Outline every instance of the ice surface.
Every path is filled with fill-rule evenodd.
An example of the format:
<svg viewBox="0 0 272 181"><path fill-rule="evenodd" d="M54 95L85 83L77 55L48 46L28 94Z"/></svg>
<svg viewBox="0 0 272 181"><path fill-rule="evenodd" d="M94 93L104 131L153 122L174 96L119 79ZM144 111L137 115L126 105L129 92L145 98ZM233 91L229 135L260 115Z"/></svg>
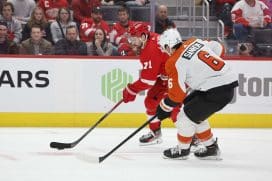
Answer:
<svg viewBox="0 0 272 181"><path fill-rule="evenodd" d="M189 160L167 160L162 158L162 154L163 150L176 145L176 129L173 128L163 129L163 143L159 145L147 146L143 147L138 145L138 139L140 135L149 131L145 128L100 164L97 161L99 156L103 156L133 132L136 128L123 129L111 128L96 128L74 148L63 150L54 150L49 147L50 141L69 142L75 141L89 128L0 128L0 181L111 181L169 181L173 180L188 181L200 180L215 181L228 181L243 180L250 181L271 180L272 174L272 158L271 154L272 146L272 129L213 129L214 135L218 137L218 142L222 152L223 161L215 161L199 160L191 154Z"/></svg>

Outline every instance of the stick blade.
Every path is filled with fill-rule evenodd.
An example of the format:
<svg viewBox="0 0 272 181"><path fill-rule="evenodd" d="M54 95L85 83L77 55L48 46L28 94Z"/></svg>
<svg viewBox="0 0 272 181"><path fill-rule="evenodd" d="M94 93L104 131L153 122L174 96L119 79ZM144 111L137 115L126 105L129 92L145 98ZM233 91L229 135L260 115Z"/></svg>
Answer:
<svg viewBox="0 0 272 181"><path fill-rule="evenodd" d="M51 142L50 145L51 148L56 148L54 149L62 150L68 148L72 148L72 145L68 143L53 142Z"/></svg>
<svg viewBox="0 0 272 181"><path fill-rule="evenodd" d="M98 158L100 164L101 163L105 160L106 157L104 156L102 156Z"/></svg>

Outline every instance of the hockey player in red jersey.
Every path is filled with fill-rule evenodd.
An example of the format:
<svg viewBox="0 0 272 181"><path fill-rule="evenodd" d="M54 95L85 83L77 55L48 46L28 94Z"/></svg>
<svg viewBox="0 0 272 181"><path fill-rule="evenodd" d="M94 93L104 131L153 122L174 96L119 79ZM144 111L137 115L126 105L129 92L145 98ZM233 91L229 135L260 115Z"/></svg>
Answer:
<svg viewBox="0 0 272 181"><path fill-rule="evenodd" d="M165 63L168 58L167 54L162 52L158 43L158 39L159 35L155 33L149 31L149 26L144 23L136 23L130 27L129 32L131 36L129 40L132 46L137 48L142 68L139 79L136 81L127 85L123 92L123 100L125 103L130 102L135 100L137 94L142 91L148 90L147 95L144 102L146 110L146 114L149 116L153 116L156 112L156 108L162 98L164 97L167 90L167 77L165 73ZM147 145L160 143L162 142L161 135L161 130L160 128L161 122L159 119L155 119L148 125L151 131L147 134L142 136L139 140L141 145Z"/></svg>

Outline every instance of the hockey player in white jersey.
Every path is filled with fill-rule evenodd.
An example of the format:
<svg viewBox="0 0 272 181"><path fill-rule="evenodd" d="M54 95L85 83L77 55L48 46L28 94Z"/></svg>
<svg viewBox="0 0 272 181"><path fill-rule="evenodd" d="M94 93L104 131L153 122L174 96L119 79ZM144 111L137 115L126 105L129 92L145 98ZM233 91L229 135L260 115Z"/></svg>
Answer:
<svg viewBox="0 0 272 181"><path fill-rule="evenodd" d="M179 104L183 104L182 109L178 115L175 123L177 130L178 146L165 150L163 154L164 158L175 159L187 159L190 153L190 144L195 134L204 146L203 149L196 150L194 154L197 158L204 159L220 159L220 151L216 140L213 135L207 119L214 113L222 109L232 100L234 93L234 88L238 86L238 77L227 63L210 49L206 42L200 39L192 38L184 42L182 42L179 32L175 29L169 29L162 34L159 40L160 45L170 56L166 64L166 72L169 76L168 85L168 94L166 98L162 99L157 109L157 113L158 119L162 120L169 117L174 107ZM188 87L193 90L188 96L186 93L186 88Z"/></svg>

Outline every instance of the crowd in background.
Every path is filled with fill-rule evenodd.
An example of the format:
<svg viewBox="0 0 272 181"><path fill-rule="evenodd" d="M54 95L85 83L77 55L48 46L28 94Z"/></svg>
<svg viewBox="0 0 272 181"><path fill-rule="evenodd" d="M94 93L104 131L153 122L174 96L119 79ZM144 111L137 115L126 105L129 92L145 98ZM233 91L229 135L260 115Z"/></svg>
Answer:
<svg viewBox="0 0 272 181"><path fill-rule="evenodd" d="M224 22L224 33L226 40L236 40L239 42L238 45L239 55L272 56L272 50L269 44L272 44L272 26L271 22L272 10L272 0L215 0L209 0L217 3L211 3L215 15Z"/></svg>
<svg viewBox="0 0 272 181"><path fill-rule="evenodd" d="M139 21L130 20L129 7L134 6L147 6L150 2L147 0L126 0L124 1L116 0L22 0L0 0L0 54L27 54L42 55L46 54L67 55L83 55L106 56L134 56L138 54L129 43L128 36L128 32L129 28ZM271 18L271 12L272 0L209 0L214 14L225 23L225 35L226 39L235 39L241 42L249 42L253 29L263 28L272 29ZM158 5L156 9L155 32L160 34L169 27L176 27L175 22L169 19L166 5ZM114 22L108 22L103 19L102 5L120 5L117 14L118 21ZM148 24L150 22L141 22Z"/></svg>

